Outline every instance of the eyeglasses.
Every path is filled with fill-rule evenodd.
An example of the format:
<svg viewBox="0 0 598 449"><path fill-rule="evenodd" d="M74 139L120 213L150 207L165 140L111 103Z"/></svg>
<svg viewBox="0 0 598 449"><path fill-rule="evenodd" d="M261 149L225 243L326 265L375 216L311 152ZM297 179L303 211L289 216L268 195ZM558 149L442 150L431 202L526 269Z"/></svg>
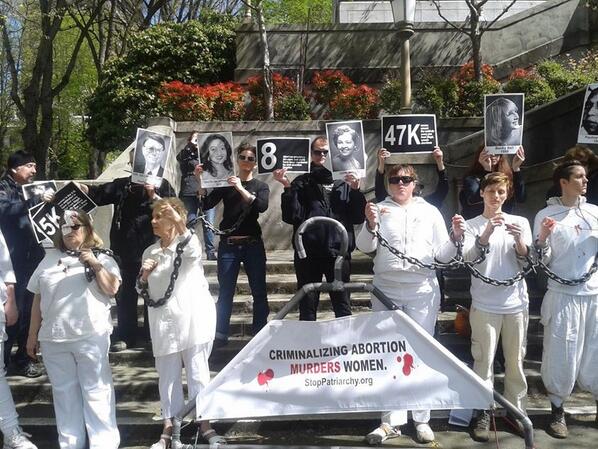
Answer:
<svg viewBox="0 0 598 449"><path fill-rule="evenodd" d="M410 184L410 183L415 181L415 178L411 176L393 176L388 179L389 184L397 184L401 183L405 185Z"/></svg>
<svg viewBox="0 0 598 449"><path fill-rule="evenodd" d="M312 151L315 155L320 156L327 156L329 152L328 150L314 150Z"/></svg>
<svg viewBox="0 0 598 449"><path fill-rule="evenodd" d="M62 225L61 228L63 234L68 234L74 231L76 231L82 227L85 227L85 225L73 225L71 226L67 225Z"/></svg>
<svg viewBox="0 0 598 449"><path fill-rule="evenodd" d="M244 161L255 162L256 160L257 159L253 156L249 156L239 155L238 158L240 161Z"/></svg>

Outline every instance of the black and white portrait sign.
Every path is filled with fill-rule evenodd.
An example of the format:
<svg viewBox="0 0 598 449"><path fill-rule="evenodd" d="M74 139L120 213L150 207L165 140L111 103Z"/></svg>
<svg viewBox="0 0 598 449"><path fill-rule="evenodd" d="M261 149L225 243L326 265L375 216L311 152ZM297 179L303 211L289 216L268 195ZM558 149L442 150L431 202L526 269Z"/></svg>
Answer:
<svg viewBox="0 0 598 449"><path fill-rule="evenodd" d="M138 128L135 144L135 150L133 162L132 179L133 182L143 184L150 184L156 187L160 186L170 151L172 138L170 136L145 129Z"/></svg>
<svg viewBox="0 0 598 449"><path fill-rule="evenodd" d="M580 122L577 142L587 144L598 144L598 83L587 85Z"/></svg>
<svg viewBox="0 0 598 449"><path fill-rule="evenodd" d="M334 179L343 179L347 174L352 173L358 178L365 178L366 160L362 121L346 121L344 122L335 122L326 124L326 131L329 144L331 159L331 166Z"/></svg>
<svg viewBox="0 0 598 449"><path fill-rule="evenodd" d="M198 136L199 156L203 171L201 175L201 183L203 188L225 187L229 187L227 179L231 176L235 175L233 155L233 140L231 131L219 133L201 134Z"/></svg>
<svg viewBox="0 0 598 449"><path fill-rule="evenodd" d="M55 235L59 225L59 220L65 210L72 210L79 209L89 213L96 208L96 204L92 201L90 197L78 188L75 183L70 182L57 191L52 202L46 203L42 203L42 206L37 205L30 209L30 215L34 228L40 231L47 237L51 239Z"/></svg>
<svg viewBox="0 0 598 449"><path fill-rule="evenodd" d="M257 153L258 174L268 174L278 169L286 169L290 173L305 173L309 172L310 156L310 138L298 138L282 137L280 138L275 138L257 139L256 143Z"/></svg>
<svg viewBox="0 0 598 449"><path fill-rule="evenodd" d="M35 197L39 197L43 196L47 192L53 193L57 191L56 182L52 180L46 181L37 181L33 183L22 185L22 189L25 200Z"/></svg>
<svg viewBox="0 0 598 449"><path fill-rule="evenodd" d="M522 144L523 123L524 113L524 94L520 93L512 94L493 94L484 96L484 118L485 140L486 150L492 154L514 154Z"/></svg>
<svg viewBox="0 0 598 449"><path fill-rule="evenodd" d="M391 153L432 152L437 145L436 116L432 114L415 114L411 115L388 115L382 116L381 127L382 143L382 147L386 149Z"/></svg>

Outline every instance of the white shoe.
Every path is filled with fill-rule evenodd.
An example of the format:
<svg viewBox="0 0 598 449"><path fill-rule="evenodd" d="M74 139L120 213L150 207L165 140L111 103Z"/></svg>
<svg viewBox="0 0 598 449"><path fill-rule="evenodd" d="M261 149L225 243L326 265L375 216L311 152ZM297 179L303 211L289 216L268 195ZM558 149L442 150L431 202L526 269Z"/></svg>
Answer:
<svg viewBox="0 0 598 449"><path fill-rule="evenodd" d="M161 434L159 440L150 447L150 449L169 449L170 447L172 438L171 435L165 434Z"/></svg>
<svg viewBox="0 0 598 449"><path fill-rule="evenodd" d="M431 442L435 440L435 436L428 423L415 423L416 435L416 441L423 444Z"/></svg>
<svg viewBox="0 0 598 449"><path fill-rule="evenodd" d="M365 438L367 443L370 445L379 445L388 439L400 437L401 433L399 426L391 426L383 422L379 427L375 429L371 432L367 434Z"/></svg>
<svg viewBox="0 0 598 449"><path fill-rule="evenodd" d="M4 435L4 442L3 449L38 449L36 445L32 443L28 438L32 436L22 431L21 427L15 427L11 433Z"/></svg>

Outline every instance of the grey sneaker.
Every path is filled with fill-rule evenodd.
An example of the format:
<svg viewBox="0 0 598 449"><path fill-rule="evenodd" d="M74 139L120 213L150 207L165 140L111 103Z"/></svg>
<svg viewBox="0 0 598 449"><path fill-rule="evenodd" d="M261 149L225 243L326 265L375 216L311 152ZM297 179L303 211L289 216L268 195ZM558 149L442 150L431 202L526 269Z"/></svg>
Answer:
<svg viewBox="0 0 598 449"><path fill-rule="evenodd" d="M551 403L551 407L552 411L547 433L555 438L561 439L565 439L568 435L568 431L565 419L565 415L564 411L563 406L557 407Z"/></svg>
<svg viewBox="0 0 598 449"><path fill-rule="evenodd" d="M480 413L474 422L471 430L472 434L471 435L473 440L480 442L485 442L489 441L490 435L490 416L487 410L481 410Z"/></svg>
<svg viewBox="0 0 598 449"><path fill-rule="evenodd" d="M422 423L414 422L416 431L416 442L423 444L430 443L435 440L435 436L428 423Z"/></svg>
<svg viewBox="0 0 598 449"><path fill-rule="evenodd" d="M10 433L4 435L4 442L3 449L38 449L36 445L32 443L28 438L32 436L22 431L21 427L17 427Z"/></svg>
<svg viewBox="0 0 598 449"><path fill-rule="evenodd" d="M388 439L400 437L401 433L399 426L393 427L385 423L383 423L371 432L366 435L365 439L368 444L374 446L379 445Z"/></svg>

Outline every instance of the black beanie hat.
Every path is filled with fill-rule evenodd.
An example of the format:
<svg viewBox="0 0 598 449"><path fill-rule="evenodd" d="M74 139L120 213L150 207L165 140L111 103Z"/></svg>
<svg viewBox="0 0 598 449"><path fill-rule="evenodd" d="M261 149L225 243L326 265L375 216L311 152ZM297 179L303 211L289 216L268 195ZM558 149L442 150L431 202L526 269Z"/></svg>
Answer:
<svg viewBox="0 0 598 449"><path fill-rule="evenodd" d="M13 169L18 167L32 162L36 163L34 156L30 153L23 150L18 150L13 153L8 157L7 164L7 169Z"/></svg>

